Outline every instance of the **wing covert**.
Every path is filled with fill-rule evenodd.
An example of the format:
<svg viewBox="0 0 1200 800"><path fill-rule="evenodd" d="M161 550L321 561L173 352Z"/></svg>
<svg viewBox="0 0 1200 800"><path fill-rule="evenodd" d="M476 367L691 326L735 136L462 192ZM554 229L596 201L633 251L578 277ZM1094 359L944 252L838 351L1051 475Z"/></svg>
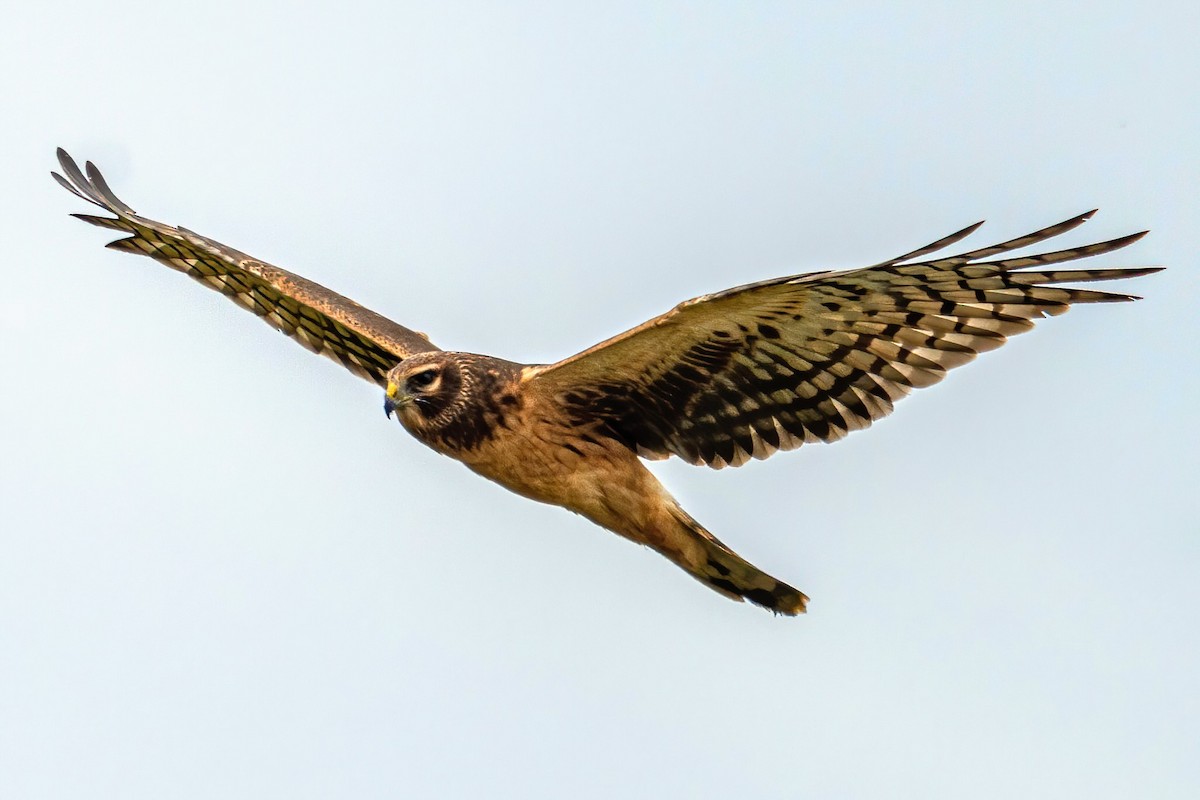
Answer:
<svg viewBox="0 0 1200 800"><path fill-rule="evenodd" d="M1150 274L1160 268L1072 270L1032 269L1109 252L1138 240L1145 232L1100 243L1037 255L981 260L1043 241L1080 225L1093 211L1064 222L994 246L934 260L908 263L958 241L978 228L977 224L902 256L868 268L796 275L743 286L684 302L669 312L558 363L527 370L527 388L553 397L579 422L601 420L611 434L647 458L680 457L689 462L721 468L817 441L832 442L890 413L895 402L915 389L941 381L947 371L1033 327L1033 320L1065 312L1071 304L1134 300L1130 295L1055 286L1059 282L1104 281Z"/></svg>
<svg viewBox="0 0 1200 800"><path fill-rule="evenodd" d="M58 183L80 198L111 213L114 217L72 214L85 222L130 235L107 244L109 248L148 256L228 296L307 349L337 361L356 375L384 386L388 370L411 354L439 350L423 334L410 330L322 286L188 230L141 217L114 195L99 171L88 161L85 174L61 147L57 155L64 174L51 173Z"/></svg>

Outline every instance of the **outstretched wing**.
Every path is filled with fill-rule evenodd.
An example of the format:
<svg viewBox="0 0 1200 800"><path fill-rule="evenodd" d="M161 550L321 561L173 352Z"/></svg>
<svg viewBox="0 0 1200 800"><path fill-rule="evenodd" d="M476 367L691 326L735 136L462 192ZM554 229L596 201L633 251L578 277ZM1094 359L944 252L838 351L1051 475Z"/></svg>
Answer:
<svg viewBox="0 0 1200 800"><path fill-rule="evenodd" d="M400 325L324 287L190 231L143 218L115 196L91 161L86 164L86 175L61 147L56 153L64 174L51 173L65 189L115 216L72 215L89 223L130 234L106 245L113 249L150 256L237 301L309 350L331 358L359 376L384 386L387 372L401 360L415 353L438 350L425 336Z"/></svg>
<svg viewBox="0 0 1200 800"><path fill-rule="evenodd" d="M577 423L602 421L611 434L647 458L680 457L689 462L717 467L740 464L814 441L832 442L892 412L893 403L915 389L939 382L949 370L1033 327L1033 320L1065 312L1070 304L1134 300L1130 295L1058 287L1050 284L1128 278L1156 272L1159 268L1105 269L1062 271L1045 268L1052 264L1110 252L1139 239L1145 232L1086 246L1035 255L986 260L992 256L1032 245L1077 227L1093 215L1088 213L1005 243L935 260L910 262L957 242L978 228L981 222L919 249L869 268L798 275L752 284L687 301L665 314L558 363L526 370L526 386L562 404Z"/></svg>

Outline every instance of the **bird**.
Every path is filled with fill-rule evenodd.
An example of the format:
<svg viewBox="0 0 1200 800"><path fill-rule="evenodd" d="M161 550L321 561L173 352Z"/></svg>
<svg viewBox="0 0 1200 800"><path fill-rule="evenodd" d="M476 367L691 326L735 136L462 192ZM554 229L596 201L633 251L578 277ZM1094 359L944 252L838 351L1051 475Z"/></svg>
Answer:
<svg viewBox="0 0 1200 800"><path fill-rule="evenodd" d="M746 561L686 512L643 463L672 457L713 468L734 467L809 443L836 441L891 413L896 401L1034 326L1035 320L1065 312L1073 304L1132 301L1136 296L1059 285L1132 278L1158 272L1161 267L1058 270L1056 264L1113 252L1142 238L1147 230L1098 243L1029 255L1012 254L1073 230L1093 216L1094 210L1002 243L934 257L979 229L981 221L919 248L867 267L811 272L756 282L690 299L646 322L553 364L525 364L479 354L440 349L428 338L316 283L189 230L141 217L113 193L91 161L83 169L60 147L55 181L109 215L72 214L83 221L125 234L106 247L153 258L234 300L313 353L323 355L384 390L384 411L420 442L523 497L563 507L614 533L656 551L718 594L791 617L806 611L807 595Z"/></svg>

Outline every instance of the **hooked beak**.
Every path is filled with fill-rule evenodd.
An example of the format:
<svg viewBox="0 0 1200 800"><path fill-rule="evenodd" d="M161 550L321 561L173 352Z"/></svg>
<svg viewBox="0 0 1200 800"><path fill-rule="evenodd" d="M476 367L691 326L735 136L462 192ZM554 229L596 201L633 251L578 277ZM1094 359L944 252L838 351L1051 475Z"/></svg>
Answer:
<svg viewBox="0 0 1200 800"><path fill-rule="evenodd" d="M400 388L396 383L388 382L384 403L384 408L386 416L390 418L395 410L404 400L400 395Z"/></svg>

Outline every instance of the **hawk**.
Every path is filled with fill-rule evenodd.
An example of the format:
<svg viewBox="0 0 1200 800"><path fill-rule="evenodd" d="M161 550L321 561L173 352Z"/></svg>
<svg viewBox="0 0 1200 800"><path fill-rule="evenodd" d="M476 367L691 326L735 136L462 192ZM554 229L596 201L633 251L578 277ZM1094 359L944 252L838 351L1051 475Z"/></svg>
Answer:
<svg viewBox="0 0 1200 800"><path fill-rule="evenodd" d="M676 456L693 465L736 466L811 442L833 442L890 413L896 401L1031 327L1038 318L1063 313L1074 303L1135 301L1132 295L1057 286L1064 282L1104 281L1153 274L1159 267L1059 270L1056 264L1115 251L1139 239L1145 231L1094 244L1027 256L1004 255L1070 231L1090 218L1094 211L996 245L921 261L976 231L978 223L898 257L865 268L807 273L757 282L689 300L653 319L554 364L531 365L437 347L424 336L323 287L191 231L141 217L115 196L91 162L83 170L60 148L61 174L51 173L64 188L112 216L74 215L86 222L127 234L107 247L154 258L236 301L306 348L331 359L385 390L384 410L422 443L526 498L561 506L663 555L709 588L737 601L747 600L785 616L805 612L807 596L742 559L688 514L640 461Z"/></svg>

